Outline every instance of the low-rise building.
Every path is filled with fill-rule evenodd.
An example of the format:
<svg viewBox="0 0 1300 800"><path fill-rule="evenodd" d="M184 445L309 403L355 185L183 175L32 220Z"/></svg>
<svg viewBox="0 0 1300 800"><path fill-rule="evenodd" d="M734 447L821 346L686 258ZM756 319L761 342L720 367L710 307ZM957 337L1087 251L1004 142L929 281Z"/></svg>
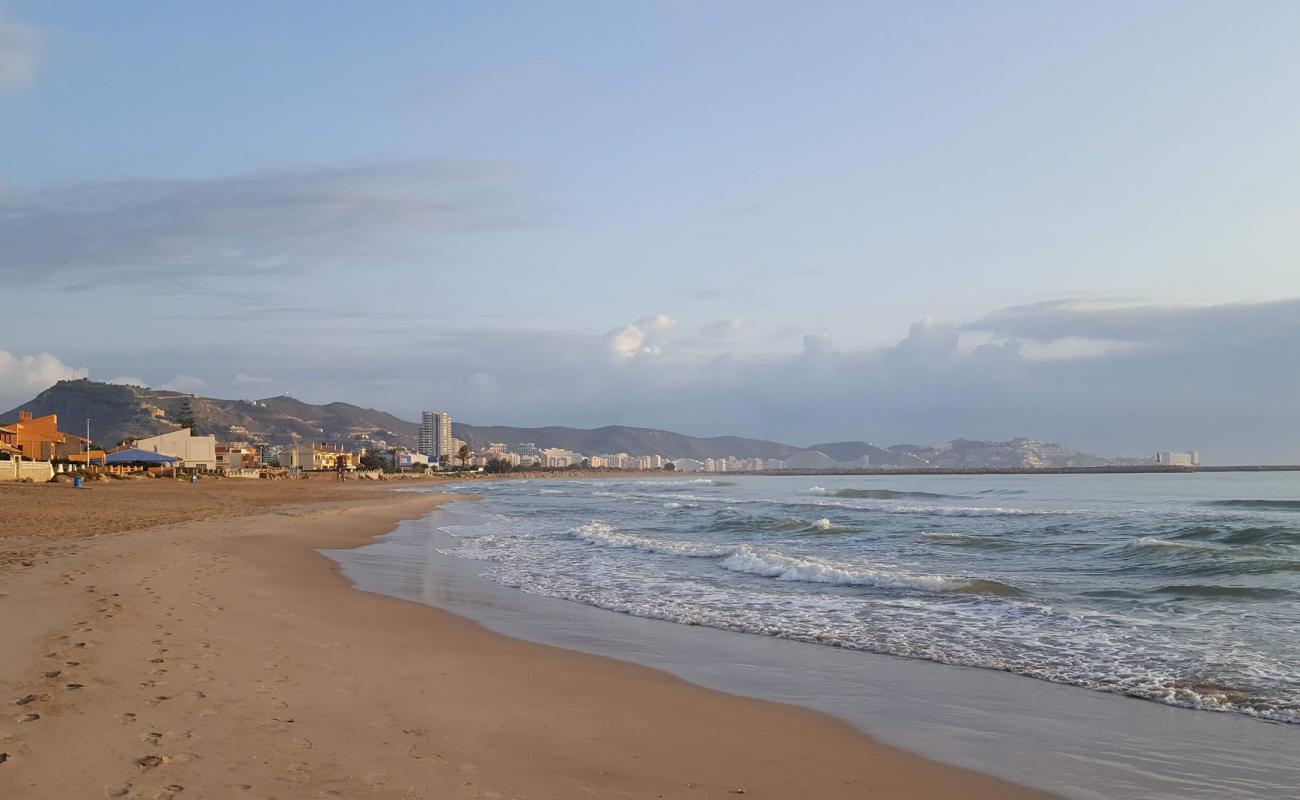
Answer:
<svg viewBox="0 0 1300 800"><path fill-rule="evenodd" d="M215 437L210 435L195 436L190 428L182 428L178 430L138 440L132 445L137 449L177 457L182 468L213 472L217 466Z"/></svg>
<svg viewBox="0 0 1300 800"><path fill-rule="evenodd" d="M340 468L347 470L355 470L359 465L359 454L340 447L323 443L301 443L296 445L286 446L280 451L279 460L282 466L292 469L313 470L336 470Z"/></svg>
<svg viewBox="0 0 1300 800"><path fill-rule="evenodd" d="M259 457L256 449L250 446L231 443L226 445L216 445L215 450L216 470L220 472L230 472L254 469L258 467Z"/></svg>

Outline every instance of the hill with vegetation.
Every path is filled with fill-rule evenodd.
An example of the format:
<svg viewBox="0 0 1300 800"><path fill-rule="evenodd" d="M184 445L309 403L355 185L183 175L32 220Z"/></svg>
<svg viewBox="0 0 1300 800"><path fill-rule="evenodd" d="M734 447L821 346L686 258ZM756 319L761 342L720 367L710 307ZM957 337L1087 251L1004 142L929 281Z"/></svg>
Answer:
<svg viewBox="0 0 1300 800"><path fill-rule="evenodd" d="M103 383L85 379L59 382L22 405L0 415L0 424L16 421L20 410L39 415L58 414L62 430L77 434L89 418L94 442L111 446L129 438L140 438L174 430L190 420L196 433L215 435L219 441L243 441L274 446L310 440L351 447L417 447L418 424L382 411L339 402L315 406L287 395L256 400L229 400L137 386ZM862 441L845 441L801 447L772 441L731 436L695 437L659 429L619 426L588 429L554 426L530 428L453 423L453 435L479 450L496 441L513 448L527 442L539 448L561 448L587 454L630 453L702 460L723 457L779 459L799 468L821 468L873 466L906 468L1094 466L1106 460L1025 438L1000 443L960 440L934 445L896 445L887 449Z"/></svg>

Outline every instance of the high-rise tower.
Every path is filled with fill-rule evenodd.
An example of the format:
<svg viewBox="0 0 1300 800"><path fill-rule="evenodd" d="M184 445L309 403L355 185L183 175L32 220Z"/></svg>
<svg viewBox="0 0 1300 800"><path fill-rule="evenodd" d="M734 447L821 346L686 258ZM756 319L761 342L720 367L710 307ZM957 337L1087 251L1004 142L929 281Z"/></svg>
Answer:
<svg viewBox="0 0 1300 800"><path fill-rule="evenodd" d="M448 413L433 411L424 411L418 437L418 452L427 456L433 461L437 461L441 456L454 457L452 446L451 420Z"/></svg>

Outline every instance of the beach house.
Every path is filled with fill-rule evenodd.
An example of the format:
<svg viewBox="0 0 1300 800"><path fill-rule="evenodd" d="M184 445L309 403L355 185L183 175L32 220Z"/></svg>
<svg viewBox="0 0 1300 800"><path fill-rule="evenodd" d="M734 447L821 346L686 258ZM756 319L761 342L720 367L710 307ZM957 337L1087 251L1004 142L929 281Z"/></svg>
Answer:
<svg viewBox="0 0 1300 800"><path fill-rule="evenodd" d="M16 424L8 426L0 426L0 481L17 480L30 480L41 481L48 480L55 473L49 460L32 460L24 458L23 450L18 445L19 430Z"/></svg>
<svg viewBox="0 0 1300 800"><path fill-rule="evenodd" d="M17 447L24 459L39 461L51 461L58 458L58 446L66 443L67 435L58 430L58 417L54 413L36 418L30 411L20 411L18 421L10 426L13 430L13 446Z"/></svg>
<svg viewBox="0 0 1300 800"><path fill-rule="evenodd" d="M334 470L340 467L347 470L354 470L359 464L359 454L344 449L340 447L321 443L301 443L283 448L280 452L279 459L281 466L292 469L313 470Z"/></svg>
<svg viewBox="0 0 1300 800"><path fill-rule="evenodd" d="M218 471L236 471L248 469L256 469L259 461L257 449L251 446L231 444L223 445L218 444L215 449L216 467Z"/></svg>
<svg viewBox="0 0 1300 800"><path fill-rule="evenodd" d="M136 449L172 456L179 459L179 467L204 471L214 471L217 465L215 437L211 435L195 436L191 429L183 428L178 430L138 440L133 444Z"/></svg>

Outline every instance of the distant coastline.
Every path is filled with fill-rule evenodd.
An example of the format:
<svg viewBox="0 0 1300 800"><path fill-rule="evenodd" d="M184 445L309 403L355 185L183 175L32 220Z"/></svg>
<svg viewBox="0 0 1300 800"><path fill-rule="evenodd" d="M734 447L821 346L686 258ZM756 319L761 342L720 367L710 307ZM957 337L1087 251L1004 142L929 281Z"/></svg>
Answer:
<svg viewBox="0 0 1300 800"><path fill-rule="evenodd" d="M1300 471L1300 465L1249 465L1203 466L1137 465L1131 466L1006 468L984 467L960 468L923 468L901 467L801 469L766 470L760 471L712 473L707 474L743 474L781 476L852 475L870 476L878 475L1010 475L1061 474L1142 474L1250 472L1289 472Z"/></svg>

